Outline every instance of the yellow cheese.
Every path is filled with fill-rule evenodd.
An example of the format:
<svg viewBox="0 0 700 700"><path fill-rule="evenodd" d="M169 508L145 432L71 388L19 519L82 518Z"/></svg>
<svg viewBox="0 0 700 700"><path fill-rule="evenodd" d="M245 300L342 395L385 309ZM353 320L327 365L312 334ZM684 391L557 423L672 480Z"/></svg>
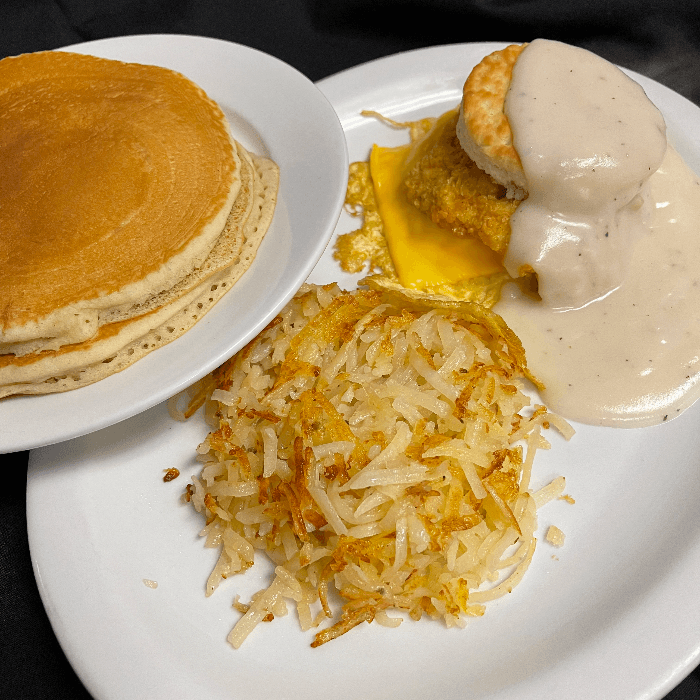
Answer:
<svg viewBox="0 0 700 700"><path fill-rule="evenodd" d="M479 240L459 237L435 224L430 218L415 208L406 198L402 184L409 167L430 143L431 136L438 132L443 119L451 114L444 115L422 141L404 146L389 148L374 146L370 158L370 168L378 210L383 223L384 234L401 286L422 291L445 285L456 285L470 279L504 272L503 268L494 252Z"/></svg>

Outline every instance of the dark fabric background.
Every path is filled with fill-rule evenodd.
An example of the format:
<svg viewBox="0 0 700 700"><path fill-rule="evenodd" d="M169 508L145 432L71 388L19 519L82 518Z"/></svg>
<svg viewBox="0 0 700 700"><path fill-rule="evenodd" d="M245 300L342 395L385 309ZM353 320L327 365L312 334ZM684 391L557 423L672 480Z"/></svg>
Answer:
<svg viewBox="0 0 700 700"><path fill-rule="evenodd" d="M378 57L423 46L475 41L527 41L539 37L561 40L591 49L608 59L653 78L700 104L700 4L691 0L447 0L266 0L63 0L0 0L0 57L59 47L93 39L132 34L155 33L196 34L238 42L273 54L315 80ZM25 521L25 501L27 453L0 456L0 698L89 700L89 696L71 669L54 636L40 600L32 572ZM696 670L667 696L666 700L700 700L700 670Z"/></svg>

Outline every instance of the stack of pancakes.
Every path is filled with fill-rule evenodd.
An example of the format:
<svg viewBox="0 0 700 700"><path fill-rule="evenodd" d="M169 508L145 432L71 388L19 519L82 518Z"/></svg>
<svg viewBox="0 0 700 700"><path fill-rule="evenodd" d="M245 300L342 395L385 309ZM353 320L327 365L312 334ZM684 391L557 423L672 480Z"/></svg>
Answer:
<svg viewBox="0 0 700 700"><path fill-rule="evenodd" d="M250 154L231 137L224 113L195 83L168 69L60 52L44 52L0 60L0 396L53 393L86 385L119 371L188 330L230 289L251 264L273 217L279 180L278 168L271 160Z"/></svg>

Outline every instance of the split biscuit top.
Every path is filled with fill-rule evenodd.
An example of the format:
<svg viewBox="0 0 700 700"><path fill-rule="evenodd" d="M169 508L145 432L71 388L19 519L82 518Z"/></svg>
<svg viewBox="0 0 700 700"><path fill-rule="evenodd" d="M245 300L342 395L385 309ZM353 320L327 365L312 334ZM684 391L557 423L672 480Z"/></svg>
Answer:
<svg viewBox="0 0 700 700"><path fill-rule="evenodd" d="M509 46L485 57L471 72L464 86L463 96L457 128L457 135L462 147L479 168L487 173L507 189L509 198L524 199L527 193L525 176L519 156L513 145L513 137L509 122L504 112L505 99L510 85L513 68L518 57L527 44Z"/></svg>
<svg viewBox="0 0 700 700"><path fill-rule="evenodd" d="M206 259L225 225L240 186L240 161L223 112L199 87L180 74L155 66L139 65L62 52L44 52L0 60L0 351L12 352L12 344L48 338L50 347L82 341L98 332L99 313L146 301L186 277Z"/></svg>

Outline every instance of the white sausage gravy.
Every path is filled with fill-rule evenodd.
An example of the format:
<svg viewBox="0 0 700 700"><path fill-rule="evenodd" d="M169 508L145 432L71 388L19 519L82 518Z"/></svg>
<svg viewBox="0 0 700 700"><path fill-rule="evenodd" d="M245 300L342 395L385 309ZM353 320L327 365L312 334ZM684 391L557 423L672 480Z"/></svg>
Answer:
<svg viewBox="0 0 700 700"><path fill-rule="evenodd" d="M524 49L515 65L505 107L528 185L528 197L511 217L511 236L505 266L513 277L527 264L536 271L541 302L525 297L514 284L508 285L495 309L519 336L527 352L529 368L547 385L542 397L553 410L569 418L590 424L635 427L657 424L674 417L700 397L700 182L666 140L664 119L639 85L613 65L585 50L547 40L535 40Z"/></svg>

